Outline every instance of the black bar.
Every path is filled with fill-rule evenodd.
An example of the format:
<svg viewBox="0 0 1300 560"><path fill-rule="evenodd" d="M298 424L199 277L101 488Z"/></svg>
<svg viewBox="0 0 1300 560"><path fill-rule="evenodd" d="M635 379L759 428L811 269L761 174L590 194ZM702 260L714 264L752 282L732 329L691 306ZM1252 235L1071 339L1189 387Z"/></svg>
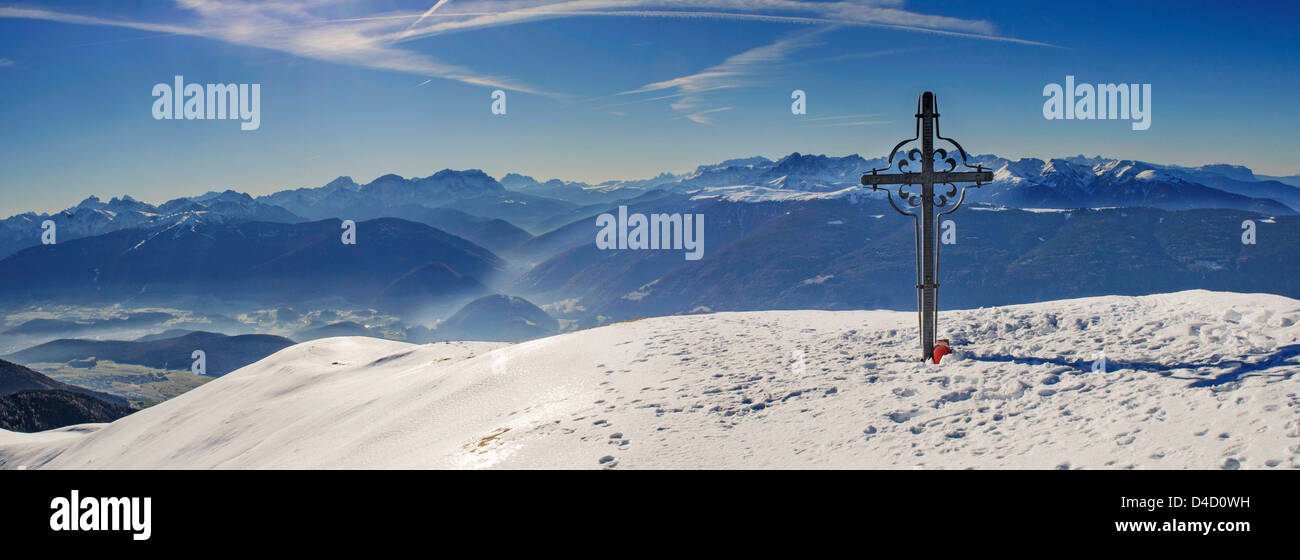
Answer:
<svg viewBox="0 0 1300 560"><path fill-rule="evenodd" d="M599 548L678 550L681 543L730 550L774 540L813 549L879 540L929 548L945 542L952 546L1023 548L1024 544L1048 542L1070 551L1098 546L1124 557L1129 545L1144 544L1164 547L1236 545L1292 539L1300 488L1293 472L1241 471L1080 471L572 472L272 471L3 471L0 523L8 550L65 550L85 545L115 558L120 553L234 550L259 551L268 547L360 545L376 551L406 544L437 552L458 543L495 550L513 545L571 550ZM129 531L52 531L50 502L75 490L83 497L151 497L150 539L136 542ZM1180 531L1119 532L1115 522L1172 520L1249 523L1249 530L1203 534ZM1122 498L1161 498L1184 497L1183 507L1122 507ZM1246 497L1249 507L1190 507L1193 497Z"/></svg>

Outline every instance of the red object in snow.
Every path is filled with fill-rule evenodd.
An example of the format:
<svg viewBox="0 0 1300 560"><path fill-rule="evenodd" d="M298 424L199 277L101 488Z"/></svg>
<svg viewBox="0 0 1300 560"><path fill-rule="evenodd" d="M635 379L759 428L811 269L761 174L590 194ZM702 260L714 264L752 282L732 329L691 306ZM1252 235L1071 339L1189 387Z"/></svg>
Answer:
<svg viewBox="0 0 1300 560"><path fill-rule="evenodd" d="M951 353L950 347L941 345L935 347L934 351L933 358L934 363L939 364L943 356Z"/></svg>

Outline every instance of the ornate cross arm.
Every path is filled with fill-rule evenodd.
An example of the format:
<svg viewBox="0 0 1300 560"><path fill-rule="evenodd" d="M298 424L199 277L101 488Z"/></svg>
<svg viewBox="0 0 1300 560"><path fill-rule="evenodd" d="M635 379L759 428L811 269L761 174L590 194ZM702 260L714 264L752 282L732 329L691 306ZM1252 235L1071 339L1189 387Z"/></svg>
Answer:
<svg viewBox="0 0 1300 560"><path fill-rule="evenodd" d="M862 175L862 185L899 184L919 184L922 180L923 173L906 173L894 175L880 175L873 173ZM971 182L982 183L992 180L992 173L981 169L977 171L945 173L941 180L935 180L939 183L948 183Z"/></svg>
<svg viewBox="0 0 1300 560"><path fill-rule="evenodd" d="M954 212L964 201L965 187L958 191L955 183L973 183L976 188L993 179L992 173L980 165L970 165L965 151L957 141L940 135L937 102L932 94L927 92L918 98L916 133L913 138L900 141L891 151L885 167L873 169L862 175L861 183L872 187L873 191L880 190L880 185L899 185L896 192L886 189L889 201L896 211L904 215L915 215L901 209L894 199L895 195L911 209L930 204L940 208L947 205L950 199L957 197L956 205L942 214ZM960 164L971 171L957 171L958 163L957 157L951 157L948 150L933 147L935 139L947 142L960 158ZM900 158L900 150L907 144L920 141L921 147L906 151ZM947 192L935 193L933 187L937 184L946 184L950 187ZM906 189L910 185L921 186L921 193L915 194ZM940 171L935 169L937 163L947 164L947 169ZM896 166L899 173L880 175ZM914 163L920 171L912 171Z"/></svg>
<svg viewBox="0 0 1300 560"><path fill-rule="evenodd" d="M926 195L925 188L919 195L911 193L905 188L910 185L946 184L952 187L946 192L933 194L930 202L937 207L944 207L952 197L958 196L959 192L954 183L976 183L960 188L960 195L952 208L941 214L948 214L959 208L964 200L966 188L979 187L993 179L992 173L985 170L980 164L972 167L976 171L930 173L918 172L880 175L877 168L861 177L861 184L871 186L873 191L885 190L889 201L896 211L904 215L914 215L904 211L894 202L895 194L901 200L906 202L908 207L915 208L925 202ZM887 189L882 189L880 185L900 185L896 193Z"/></svg>

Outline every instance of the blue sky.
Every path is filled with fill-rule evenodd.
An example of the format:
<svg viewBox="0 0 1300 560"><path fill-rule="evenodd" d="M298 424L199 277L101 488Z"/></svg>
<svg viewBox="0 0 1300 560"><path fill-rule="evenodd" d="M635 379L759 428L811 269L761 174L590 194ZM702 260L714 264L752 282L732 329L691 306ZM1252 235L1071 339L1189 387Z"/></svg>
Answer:
<svg viewBox="0 0 1300 560"><path fill-rule="evenodd" d="M1041 2L958 2L735 0L476 0L369 1L295 0L249 3L227 0L7 3L0 0L0 215L65 208L88 196L130 195L151 202L227 188L260 194L291 187L318 186L341 174L366 182L385 173L424 177L446 167L589 181L642 178L735 157L805 153L881 155L911 131L916 95L925 89L938 93L945 131L972 151L1014 157L1099 155L1178 164L1237 163L1277 176L1300 173L1296 159L1300 65L1295 59L1295 3L1095 2L1072 6ZM1048 121L1042 117L1043 85L1063 82L1068 73L1082 82L1152 83L1152 126L1135 132L1123 121ZM192 83L261 83L261 128L244 133L234 121L154 120L151 89L177 75ZM792 115L790 94L795 88L807 92L807 115ZM491 91L507 90L507 115L491 114Z"/></svg>

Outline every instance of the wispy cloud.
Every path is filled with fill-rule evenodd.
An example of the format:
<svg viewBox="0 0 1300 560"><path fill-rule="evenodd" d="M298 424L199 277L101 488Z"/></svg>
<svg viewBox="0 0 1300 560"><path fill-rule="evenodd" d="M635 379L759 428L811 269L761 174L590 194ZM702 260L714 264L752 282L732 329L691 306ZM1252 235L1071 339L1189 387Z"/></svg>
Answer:
<svg viewBox="0 0 1300 560"><path fill-rule="evenodd" d="M178 6L193 13L197 21L183 25L111 19L37 8L0 7L0 18L24 18L74 24L131 28L168 34L197 36L233 44L271 49L301 57L342 64L409 73L432 78L444 78L474 85L532 93L549 94L542 89L507 78L479 72L460 66L445 63L427 54L395 47L391 33L408 21L417 19L422 14L409 14L383 19L362 18L342 21L326 19L312 14L314 10L337 2L333 0L278 0L262 3L248 3L236 0L177 0Z"/></svg>
<svg viewBox="0 0 1300 560"><path fill-rule="evenodd" d="M686 115L686 118L694 122L702 124L710 124L712 121L708 114L730 110L734 108L729 106L699 111L691 113Z"/></svg>
<svg viewBox="0 0 1300 560"><path fill-rule="evenodd" d="M889 120L885 120L883 121L861 121L843 122L829 123L814 125L809 126L815 128L822 127L837 127L860 126L864 126L888 124L893 122Z"/></svg>
<svg viewBox="0 0 1300 560"><path fill-rule="evenodd" d="M108 19L63 12L34 8L0 7L0 18L34 19L74 24L93 25L106 25L173 34L200 35L197 30L182 26Z"/></svg>
<svg viewBox="0 0 1300 560"><path fill-rule="evenodd" d="M818 27L786 34L770 44L759 46L732 56L720 63L696 73L667 80L652 83L617 94L630 95L674 89L674 94L660 97L680 97L669 106L674 110L688 113L687 118L698 123L707 124L712 121L704 115L715 110L702 111L698 110L707 103L705 93L753 85L762 75L774 73L793 53L815 44L818 37L834 27Z"/></svg>
<svg viewBox="0 0 1300 560"><path fill-rule="evenodd" d="M0 67L5 67L14 65L14 61L6 58L0 58Z"/></svg>
<svg viewBox="0 0 1300 560"><path fill-rule="evenodd" d="M437 21L401 32L397 38L404 40L447 33L564 17L638 17L748 20L808 24L827 24L880 27L1043 46L1056 46L1051 44L999 35L992 22L913 12L897 8L904 3L900 0L861 0L830 2L808 2L796 0L573 0L557 1L535 0L479 0L456 3L454 7L431 14Z"/></svg>
<svg viewBox="0 0 1300 560"><path fill-rule="evenodd" d="M812 121L835 120L855 118L877 117L881 114L857 114L853 115L848 115L830 116L801 119L804 120Z"/></svg>
<svg viewBox="0 0 1300 560"><path fill-rule="evenodd" d="M83 25L123 27L165 34L202 37L238 45L266 48L312 59L459 81L467 84L564 97L526 83L444 62L427 53L404 47L406 42L442 34L560 18L595 17L701 18L811 24L820 29L832 25L871 26L1046 46L1053 45L999 35L992 23L902 10L902 0L862 0L827 2L805 2L794 0L543 0L438 0L426 10L411 12L377 12L354 17L330 19L318 14L340 4L342 0L270 0L262 3L239 0L175 0L178 7L195 17L185 18L183 24L116 19L36 7L0 7L0 18L23 18ZM712 83L714 87L729 87L722 76L697 75L687 80L696 84ZM689 91L703 86L681 83L665 85ZM770 50L799 47L788 44L770 46ZM761 51L736 55L758 57L766 55ZM734 61L732 66L745 64L743 59Z"/></svg>

